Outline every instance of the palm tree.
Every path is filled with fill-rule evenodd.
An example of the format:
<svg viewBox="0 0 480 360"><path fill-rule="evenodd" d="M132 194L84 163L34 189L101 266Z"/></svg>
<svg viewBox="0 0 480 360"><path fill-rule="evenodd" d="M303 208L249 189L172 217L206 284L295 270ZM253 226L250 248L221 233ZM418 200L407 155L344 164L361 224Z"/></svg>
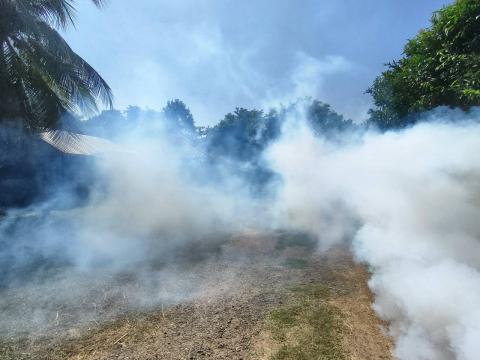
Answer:
<svg viewBox="0 0 480 360"><path fill-rule="evenodd" d="M74 24L75 8L75 0L0 0L0 120L20 120L28 129L51 128L56 126L61 115L66 113L87 114L97 110L97 100L108 107L112 108L112 96L111 89L102 77L84 60L72 50L57 30L66 28ZM92 0L95 5L100 7L104 0Z"/></svg>

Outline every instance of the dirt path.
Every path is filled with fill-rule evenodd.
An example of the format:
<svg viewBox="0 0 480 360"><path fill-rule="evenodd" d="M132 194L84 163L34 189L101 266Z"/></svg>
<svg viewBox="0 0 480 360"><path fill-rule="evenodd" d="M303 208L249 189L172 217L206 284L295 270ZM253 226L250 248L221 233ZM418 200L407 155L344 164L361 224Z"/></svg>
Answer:
<svg viewBox="0 0 480 360"><path fill-rule="evenodd" d="M354 264L348 252L343 249L335 249L323 255L315 254L313 244L301 238L283 237L263 237L253 234L233 239L227 250L241 256L207 264L197 272L203 280L203 290L190 300L168 307L159 306L147 312L125 314L106 324L76 332L65 332L62 337L4 341L0 353L2 359L68 359L72 360L117 359L258 359L390 359L391 341L381 331L382 324L376 317L370 307L372 299L367 286L368 273L364 267Z"/></svg>

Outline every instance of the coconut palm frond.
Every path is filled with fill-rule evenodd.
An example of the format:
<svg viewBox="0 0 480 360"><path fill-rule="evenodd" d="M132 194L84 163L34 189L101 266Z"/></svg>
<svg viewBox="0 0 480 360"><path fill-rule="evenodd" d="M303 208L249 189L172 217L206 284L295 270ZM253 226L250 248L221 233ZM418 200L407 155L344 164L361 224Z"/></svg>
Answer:
<svg viewBox="0 0 480 360"><path fill-rule="evenodd" d="M98 101L107 107L112 108L112 92L105 80L87 62L74 52L54 27L64 28L73 22L75 9L73 0L0 0L0 99L0 111L8 116L24 118L31 127L54 126L62 113L67 112L89 115L96 111ZM106 1L92 0L96 6L102 6Z"/></svg>

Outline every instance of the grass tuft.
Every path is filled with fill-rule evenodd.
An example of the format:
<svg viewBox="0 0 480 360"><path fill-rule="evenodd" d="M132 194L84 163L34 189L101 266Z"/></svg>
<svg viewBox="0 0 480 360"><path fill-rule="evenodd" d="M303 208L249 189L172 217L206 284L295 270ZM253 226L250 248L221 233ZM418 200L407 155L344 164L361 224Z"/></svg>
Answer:
<svg viewBox="0 0 480 360"><path fill-rule="evenodd" d="M270 313L268 319L269 329L274 340L280 343L280 349L270 358L274 360L343 360L347 359L346 352L342 346L342 342L344 330L343 316L338 308L328 302L329 288L321 284L310 284L312 285L301 286L291 289L294 304L285 306L274 310Z"/></svg>
<svg viewBox="0 0 480 360"><path fill-rule="evenodd" d="M278 240L276 244L276 250L282 251L289 247L301 247L305 248L309 250L314 250L317 246L317 241L310 235L305 233L291 232L282 232L279 236Z"/></svg>
<svg viewBox="0 0 480 360"><path fill-rule="evenodd" d="M289 258L285 260L284 265L287 267L294 269L303 269L307 267L307 261L303 259L295 258Z"/></svg>

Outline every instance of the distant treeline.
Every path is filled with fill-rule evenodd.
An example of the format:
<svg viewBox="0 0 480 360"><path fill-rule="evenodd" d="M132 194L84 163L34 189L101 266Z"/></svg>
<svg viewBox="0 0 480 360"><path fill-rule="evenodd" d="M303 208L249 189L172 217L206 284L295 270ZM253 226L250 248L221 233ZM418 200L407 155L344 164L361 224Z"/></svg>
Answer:
<svg viewBox="0 0 480 360"><path fill-rule="evenodd" d="M275 178L263 163L261 155L266 147L281 135L282 124L297 111L303 111L302 117L315 134L336 142L345 141L350 134L372 128L384 131L405 128L425 118L424 113L438 107L457 108L467 112L473 107L480 105L480 0L457 0L433 14L430 27L420 31L418 35L406 44L403 58L388 64L386 69L367 91L373 96L374 104L365 123L358 125L332 110L329 105L313 99L303 99L281 109L265 111L254 109L237 108L211 127L198 127L187 106L180 100L169 101L162 111L147 110L132 106L122 112L111 108L111 95L109 87L95 70L70 49L56 30L71 25L73 8L63 5L64 1L45 1L40 5L50 9L46 13L32 2L22 1L0 2L0 12L10 19L1 30L0 43L0 180L0 207L27 205L48 195L53 188L66 185L82 195L91 180L88 171L78 175L78 168L90 161L84 157L65 156L37 139L35 133L46 128L63 128L70 131L94 135L114 140L137 129L157 123L173 139L187 139L201 145L210 173L226 166L251 182L253 191L262 192L263 185ZM109 109L85 121L78 120L78 110L95 110L99 98Z"/></svg>
<svg viewBox="0 0 480 360"><path fill-rule="evenodd" d="M153 128L157 125L167 134L172 136L182 134L208 143L208 151L215 156L225 156L239 160L250 161L258 156L268 144L279 137L283 123L289 118L305 120L305 124L311 128L314 133L328 138L340 140L343 134L357 128L353 121L345 118L336 112L327 104L317 100L306 98L279 109L273 109L267 112L257 109L236 108L233 112L227 114L213 126L196 126L195 120L186 104L178 99L169 101L162 111L147 110L134 106L130 106L123 112L116 110L107 110L85 121L81 121L72 117L66 117L63 121L61 127L66 130L115 140L140 128L144 127Z"/></svg>
<svg viewBox="0 0 480 360"><path fill-rule="evenodd" d="M159 135L172 141L187 141L202 153L202 162L199 166L207 167L211 178L220 178L227 167L230 174L234 173L250 185L253 192L259 193L263 191L265 186L274 176L263 162L262 153L268 145L279 138L283 124L288 119L305 120L305 125L310 127L315 134L323 136L335 141L341 141L343 135L358 129L355 124L332 110L329 105L313 99L303 99L282 109L265 112L261 110L237 108L212 127L197 127L189 108L180 100L169 101L162 111L146 110L133 106L128 107L126 111L106 110L84 122L72 116L65 116L59 128L72 132L101 137L120 142L124 137L147 130L152 138L151 129L158 129ZM0 189L4 195L0 199L0 207L13 206L23 206L44 198L60 186L68 186L78 194L87 193L88 183L93 180L93 170L85 171L85 166L90 166L93 160L86 156L64 154L12 124L10 127L3 126L0 131L2 151L0 162Z"/></svg>

